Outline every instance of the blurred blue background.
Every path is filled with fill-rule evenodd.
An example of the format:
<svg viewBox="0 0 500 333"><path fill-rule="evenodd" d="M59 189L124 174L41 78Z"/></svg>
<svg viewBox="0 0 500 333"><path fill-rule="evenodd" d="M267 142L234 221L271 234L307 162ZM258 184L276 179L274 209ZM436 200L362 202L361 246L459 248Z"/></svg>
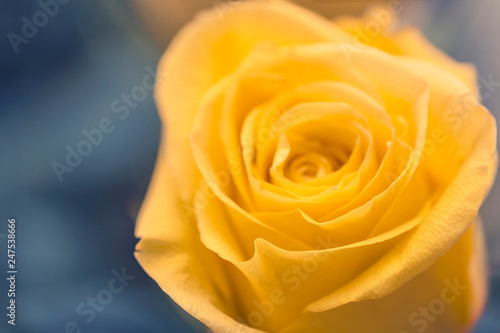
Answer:
<svg viewBox="0 0 500 333"><path fill-rule="evenodd" d="M17 221L17 325L14 329L6 324L4 309L0 322L0 332L65 332L65 326L74 321L83 332L202 332L203 327L179 309L142 270L133 256L136 240L133 235L135 217L146 192L154 165L161 130L151 91L145 88L144 80L149 80L165 45L185 19L193 15L194 4L179 18L176 14L179 1L172 1L172 10L164 13L173 23L161 34L153 29L145 11L137 11L133 4L125 1L60 1L57 10L48 8L54 16L33 16L42 9L38 1L18 0L0 0L0 209L0 240L1 256L0 308L6 309L6 270L7 218L15 217ZM405 8L404 21L420 26L431 40L459 60L475 62L482 77L500 81L500 40L500 2L495 0L459 1L432 1L414 1ZM487 308L475 333L499 332L500 324L500 265L499 186L495 186L482 211L488 234L491 268L491 286ZM53 168L53 162L65 163L68 146L75 150L84 136L83 132L98 128L103 120L108 118L113 130L102 138L71 172L62 173L60 182ZM90 297L103 296L114 273L124 271L131 277L129 283L102 308L84 316L76 315L77 308ZM113 112L112 102L134 93L137 98L135 104L130 104L128 114ZM500 91L494 91L484 103L498 118L500 110ZM23 17L41 26L28 32L32 37L22 38ZM334 5L314 3L316 11ZM211 1L201 1L199 7L206 7Z"/></svg>

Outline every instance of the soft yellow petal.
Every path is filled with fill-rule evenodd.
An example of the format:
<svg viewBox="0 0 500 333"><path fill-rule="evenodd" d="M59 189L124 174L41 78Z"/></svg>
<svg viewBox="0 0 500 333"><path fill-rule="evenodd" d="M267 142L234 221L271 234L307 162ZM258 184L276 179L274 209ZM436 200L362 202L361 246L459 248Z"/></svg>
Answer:
<svg viewBox="0 0 500 333"><path fill-rule="evenodd" d="M144 269L172 299L185 309L189 313L209 326L216 331L223 331L228 330L232 332L251 333L262 332L240 324L234 320L238 313L236 295L243 295L241 290L236 293L232 286L231 279L238 281L238 273L231 277L231 268L224 264L217 255L204 247L200 240L196 226L190 218L188 212L182 209L171 173L166 163L163 143L151 186L137 222L136 235L142 238L137 247L136 258ZM245 297L252 297L251 290L247 288L248 293Z"/></svg>
<svg viewBox="0 0 500 333"><path fill-rule="evenodd" d="M486 300L487 279L484 237L481 225L478 220L451 249L430 267L397 290L382 298L350 303L328 311L320 312L309 312L288 327L279 331L281 333L296 333L307 332L328 333L332 332L355 333L390 332L406 333L420 331L432 333L453 332L468 332L479 317Z"/></svg>
<svg viewBox="0 0 500 333"><path fill-rule="evenodd" d="M363 17L342 16L335 19L334 23L352 35L351 43L360 49L364 49L365 45L377 48L394 55L403 55L422 60L435 64L452 74L456 76L466 84L472 92L476 93L477 85L477 76L475 67L471 64L458 62L436 47L418 30L412 27L407 27L400 29L396 27L397 19L397 14L388 6L379 5L368 8Z"/></svg>
<svg viewBox="0 0 500 333"><path fill-rule="evenodd" d="M233 72L254 46L259 43L268 42L278 45L318 43L316 42L347 40L348 35L340 29L332 28L327 20L300 7L281 1L274 2L270 5L264 1L243 2L224 12L222 19L215 8L201 13L181 30L172 42L160 61L159 71L168 75L160 81L155 90L155 97L162 120L166 125L169 163L178 187L181 198L187 200L193 197L199 177L199 173L194 162L189 142L189 136L201 100L209 88L225 76Z"/></svg>
<svg viewBox="0 0 500 333"><path fill-rule="evenodd" d="M457 240L467 230L477 213L485 192L490 161L495 149L495 141L496 133L493 118L488 114L483 114L483 121L480 125L479 137L473 140L473 150L461 166L453 181L447 188L423 221L411 236L396 247L387 255L378 261L370 268L347 285L309 308L318 311L322 311L340 305L339 301L346 297L351 301L359 301L365 299L380 298L392 292L427 268L440 256L447 252Z"/></svg>

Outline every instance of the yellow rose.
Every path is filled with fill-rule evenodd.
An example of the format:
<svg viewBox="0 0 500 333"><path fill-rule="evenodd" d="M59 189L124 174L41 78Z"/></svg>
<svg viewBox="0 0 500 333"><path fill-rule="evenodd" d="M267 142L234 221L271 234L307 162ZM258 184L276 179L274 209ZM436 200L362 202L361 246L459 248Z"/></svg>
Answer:
<svg viewBox="0 0 500 333"><path fill-rule="evenodd" d="M478 210L496 175L496 125L493 117L478 101L474 67L456 62L432 46L414 29L395 31L388 29L398 9L396 2L373 10L362 19L342 18L333 23L300 7L283 2L254 1L203 12L177 35L162 59L158 70L169 74L156 88L156 100L165 130L153 179L138 220L136 235L141 238L135 255L144 269L174 301L215 332L397 332L460 332L470 329L479 316L486 298L485 250Z"/></svg>

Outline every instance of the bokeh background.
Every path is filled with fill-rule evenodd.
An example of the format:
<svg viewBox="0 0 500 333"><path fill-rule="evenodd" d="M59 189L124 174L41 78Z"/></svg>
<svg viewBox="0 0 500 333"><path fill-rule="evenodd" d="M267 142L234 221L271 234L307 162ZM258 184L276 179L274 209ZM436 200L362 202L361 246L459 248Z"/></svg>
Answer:
<svg viewBox="0 0 500 333"><path fill-rule="evenodd" d="M64 332L67 323L74 321L83 332L204 332L204 327L178 308L142 270L133 256L136 240L133 235L135 219L153 170L161 128L151 91L147 90L141 101L130 105L128 116L113 112L112 103L142 86L174 34L198 9L215 6L222 11L235 4L217 0L104 0L98 1L64 0L41 27L15 48L8 39L10 32L21 36L25 18L31 22L42 8L38 0L0 0L0 261L0 309L7 307L6 252L7 218L15 217L17 221L17 326L6 325L5 310L1 311L0 332ZM405 2L402 23L418 25L433 42L457 59L476 63L480 76L497 83L491 86L491 95L484 103L500 120L500 0L414 0ZM500 332L500 186L496 184L481 210L486 227L490 253L491 283L487 308L474 333ZM63 163L69 146L74 149L84 137L83 130L92 131L107 117L114 127L81 163L59 180L51 166L54 161ZM107 287L114 271L123 271L135 278L91 319L76 314L77 307ZM344 13L359 13L367 1L303 0L298 2L328 16Z"/></svg>

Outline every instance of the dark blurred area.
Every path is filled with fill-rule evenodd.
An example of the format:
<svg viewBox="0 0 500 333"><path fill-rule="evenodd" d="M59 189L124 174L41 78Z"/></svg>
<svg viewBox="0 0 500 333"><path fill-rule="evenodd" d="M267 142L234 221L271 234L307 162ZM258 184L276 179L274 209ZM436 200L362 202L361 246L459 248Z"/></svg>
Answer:
<svg viewBox="0 0 500 333"><path fill-rule="evenodd" d="M2 225L0 232L2 266L0 332L65 332L75 322L82 332L196 332L196 326L183 318L170 300L142 270L133 256L136 240L133 235L135 217L145 194L155 161L160 131L160 125L150 89L136 89L127 117L110 109L112 102L132 93L134 88L143 86L144 79L156 66L161 50L151 42L126 2L110 1L16 1L0 1L0 104L1 198ZM17 219L17 317L15 329L6 323L6 246L7 220L10 216ZM113 131L97 138L89 154L59 179L53 167L54 161L66 165L67 146L76 151L80 142L86 138L82 131L98 130L102 119L109 119ZM131 281L108 302L106 289L115 272L122 274L122 269ZM87 297L105 300L105 305L94 309L87 305ZM11 32L21 37L13 37L14 43L8 38ZM80 308L81 316L76 312L81 302L86 305ZM148 87L155 82L153 78L147 80ZM42 10L50 15L36 14Z"/></svg>
<svg viewBox="0 0 500 333"><path fill-rule="evenodd" d="M158 27L140 2L56 0L0 0L0 185L0 258L1 262L0 303L1 309L0 332L96 332L202 332L205 328L177 307L143 271L133 256L136 240L133 234L136 215L146 191L154 166L161 128L150 87L154 80L154 71L164 46L183 22L192 16L198 5L191 2L182 16L176 15L179 1L169 7L167 0L156 14L163 13L167 23L169 17L177 17L177 21L166 27ZM420 26L430 39L457 59L477 63L480 74L487 78L490 74L497 83L500 79L500 44L498 40L500 3L494 0L468 1L432 1L415 1L406 11L408 21ZM498 332L500 325L500 234L498 200L500 196L497 185L483 207L491 257L491 284L488 307L475 333ZM17 311L15 329L6 323L4 311L7 306L6 253L8 218L16 218ZM498 119L500 107L500 94L497 90L485 104ZM329 4L311 2L319 12ZM88 305L100 298L102 306ZM200 1L200 8L214 4Z"/></svg>

